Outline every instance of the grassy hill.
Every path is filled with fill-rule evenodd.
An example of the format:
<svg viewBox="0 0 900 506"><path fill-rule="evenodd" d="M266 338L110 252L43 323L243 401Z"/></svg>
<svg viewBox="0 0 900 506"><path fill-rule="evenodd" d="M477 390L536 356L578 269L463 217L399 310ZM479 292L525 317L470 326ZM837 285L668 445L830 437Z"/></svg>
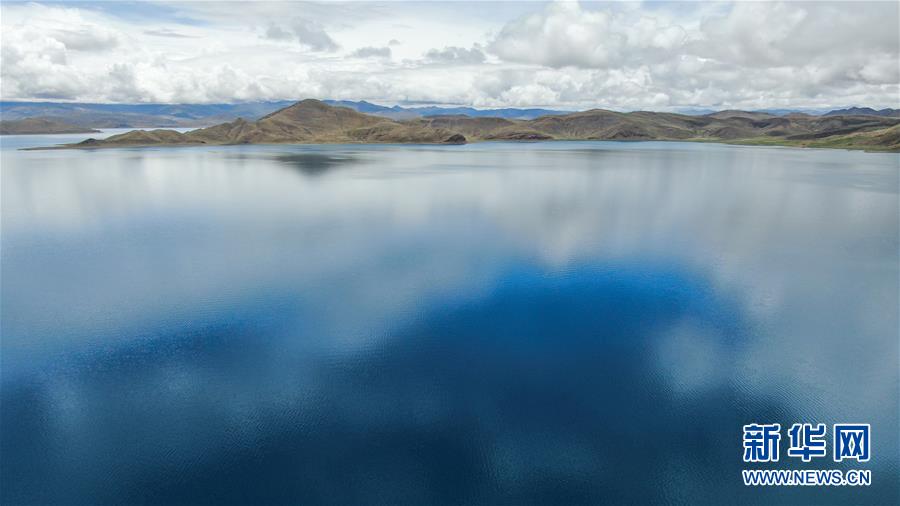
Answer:
<svg viewBox="0 0 900 506"><path fill-rule="evenodd" d="M99 131L94 129L45 118L29 118L18 120L4 120L0 121L0 135L53 134L76 133L95 133Z"/></svg>
<svg viewBox="0 0 900 506"><path fill-rule="evenodd" d="M258 121L237 120L184 133L169 130L133 131L98 141L93 139L69 147L223 144L290 143L456 143L498 140L626 140L633 141L656 140L679 140L768 145L779 145L897 151L899 118L886 116L846 115L813 116L799 113L782 116L757 112L725 111L699 116L641 111L625 113L598 109L562 115L550 115L528 120L457 115L437 116L400 120L364 114L349 108L331 106L321 101L308 99L263 116Z"/></svg>

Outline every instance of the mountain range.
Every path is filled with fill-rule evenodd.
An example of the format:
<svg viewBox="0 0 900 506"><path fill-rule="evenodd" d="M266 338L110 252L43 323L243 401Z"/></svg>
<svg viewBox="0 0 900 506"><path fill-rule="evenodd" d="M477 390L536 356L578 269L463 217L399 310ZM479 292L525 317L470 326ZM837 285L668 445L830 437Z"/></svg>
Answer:
<svg viewBox="0 0 900 506"><path fill-rule="evenodd" d="M0 114L4 122L35 118L89 128L170 128L203 127L242 118L254 121L273 112L291 105L295 101L274 101L231 104L100 104L44 102L0 102ZM532 119L544 115L565 114L571 111L565 111L533 108L477 109L469 107L438 107L434 106L404 107L398 106L388 107L364 101L346 101L324 100L326 104L345 107L364 113L399 120L427 116L454 114L464 114L475 117L488 116L515 119Z"/></svg>
<svg viewBox="0 0 900 506"><path fill-rule="evenodd" d="M867 107L849 107L851 108L828 111L825 115L864 115L875 116L896 117L900 117L900 109L894 109L888 108L877 110Z"/></svg>
<svg viewBox="0 0 900 506"><path fill-rule="evenodd" d="M101 104L46 102L0 102L0 117L4 122L36 118L86 128L198 128L233 121L239 118L254 121L280 109L290 106L294 101L272 101L229 104ZM409 107L380 105L365 101L344 101L324 100L327 105L346 107L362 113L397 120L407 120L422 117L454 115L465 115L471 117L489 117L516 120L532 120L543 116L572 114L572 111L535 108L478 109L470 107L415 106ZM825 115L868 115L900 117L900 109L877 109L853 107L848 109L825 112ZM759 111L776 116L783 116L799 112L820 115L824 112L779 109ZM682 114L694 116L704 116L716 111L705 109L685 109Z"/></svg>
<svg viewBox="0 0 900 506"><path fill-rule="evenodd" d="M19 120L29 118L40 118L90 128L158 128L201 127L233 120L239 117L256 119L284 107L291 105L294 101L278 101L229 104L105 104L42 102L0 102L0 116L5 121Z"/></svg>
<svg viewBox="0 0 900 506"><path fill-rule="evenodd" d="M266 115L254 122L241 119L183 133L172 130L137 130L99 140L91 139L64 147L84 148L130 146L258 144L269 143L425 143L448 144L497 140L541 141L546 140L671 140L847 148L900 151L900 118L881 116L837 115L815 116L798 113L780 116L760 112L722 111L702 116L638 111L626 113L598 109L561 115L552 115L526 120L458 115L435 116L398 120L362 113L349 108L329 105L319 100L307 99Z"/></svg>
<svg viewBox="0 0 900 506"><path fill-rule="evenodd" d="M451 115L464 115L474 117L493 117L511 119L534 119L542 116L553 115L564 115L573 111L554 110L537 108L525 108L476 109L471 107L445 107L431 106L409 107L395 106L391 107L383 106L364 101L346 101L324 100L327 105L347 107L360 112L395 119L408 119L420 117Z"/></svg>

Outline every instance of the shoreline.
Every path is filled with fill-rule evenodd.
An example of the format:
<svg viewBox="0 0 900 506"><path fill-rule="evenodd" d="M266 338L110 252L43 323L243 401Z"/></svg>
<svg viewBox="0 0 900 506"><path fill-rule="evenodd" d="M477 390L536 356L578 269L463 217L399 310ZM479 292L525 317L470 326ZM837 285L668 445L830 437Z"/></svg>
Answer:
<svg viewBox="0 0 900 506"><path fill-rule="evenodd" d="M552 139L498 139L476 140L459 143L433 142L435 143L417 142L355 142L351 141L341 142L273 142L251 143L160 143L148 144L144 143L126 144L95 144L79 145L82 143L50 146L40 146L17 148L18 151L91 150L122 149L219 147L240 146L317 146L348 145L352 146L371 145L424 146L458 146L470 144L497 143L512 143L531 144L561 142L623 142L632 143L655 142L678 142L727 145L750 147L779 147L801 149L815 149L859 151L874 153L900 153L900 149L875 146L810 145L801 141L773 142L767 139L743 139L727 140L705 139L594 139L572 138L556 138Z"/></svg>

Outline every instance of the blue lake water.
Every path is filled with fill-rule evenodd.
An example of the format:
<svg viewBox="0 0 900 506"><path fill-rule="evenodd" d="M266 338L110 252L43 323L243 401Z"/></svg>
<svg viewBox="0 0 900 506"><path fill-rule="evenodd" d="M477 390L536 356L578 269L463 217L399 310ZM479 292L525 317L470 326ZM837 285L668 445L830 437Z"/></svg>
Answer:
<svg viewBox="0 0 900 506"><path fill-rule="evenodd" d="M898 249L898 154L655 142L489 143L460 146L253 146L21 152L15 148L76 140L85 136L2 137L2 339L0 347L0 500L4 504L846 504L898 503ZM870 468L872 487L751 489L741 482L742 460L741 426L751 422L872 423L872 461L862 464L785 460L768 468Z"/></svg>

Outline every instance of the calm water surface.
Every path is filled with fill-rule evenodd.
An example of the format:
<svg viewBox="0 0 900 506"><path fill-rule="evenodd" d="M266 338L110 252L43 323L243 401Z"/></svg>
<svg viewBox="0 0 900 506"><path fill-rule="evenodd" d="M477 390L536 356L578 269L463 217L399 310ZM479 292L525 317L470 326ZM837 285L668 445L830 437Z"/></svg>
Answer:
<svg viewBox="0 0 900 506"><path fill-rule="evenodd" d="M24 152L15 149L84 137L3 137L2 147L2 388L0 392L0 501L4 504L642 504L897 504L898 498L898 155L676 143L490 143L462 146L267 146ZM872 462L838 467L872 469L874 484L867 488L750 489L741 484L741 425L753 422L871 422ZM785 458L777 467L832 468L830 461L802 465Z"/></svg>

